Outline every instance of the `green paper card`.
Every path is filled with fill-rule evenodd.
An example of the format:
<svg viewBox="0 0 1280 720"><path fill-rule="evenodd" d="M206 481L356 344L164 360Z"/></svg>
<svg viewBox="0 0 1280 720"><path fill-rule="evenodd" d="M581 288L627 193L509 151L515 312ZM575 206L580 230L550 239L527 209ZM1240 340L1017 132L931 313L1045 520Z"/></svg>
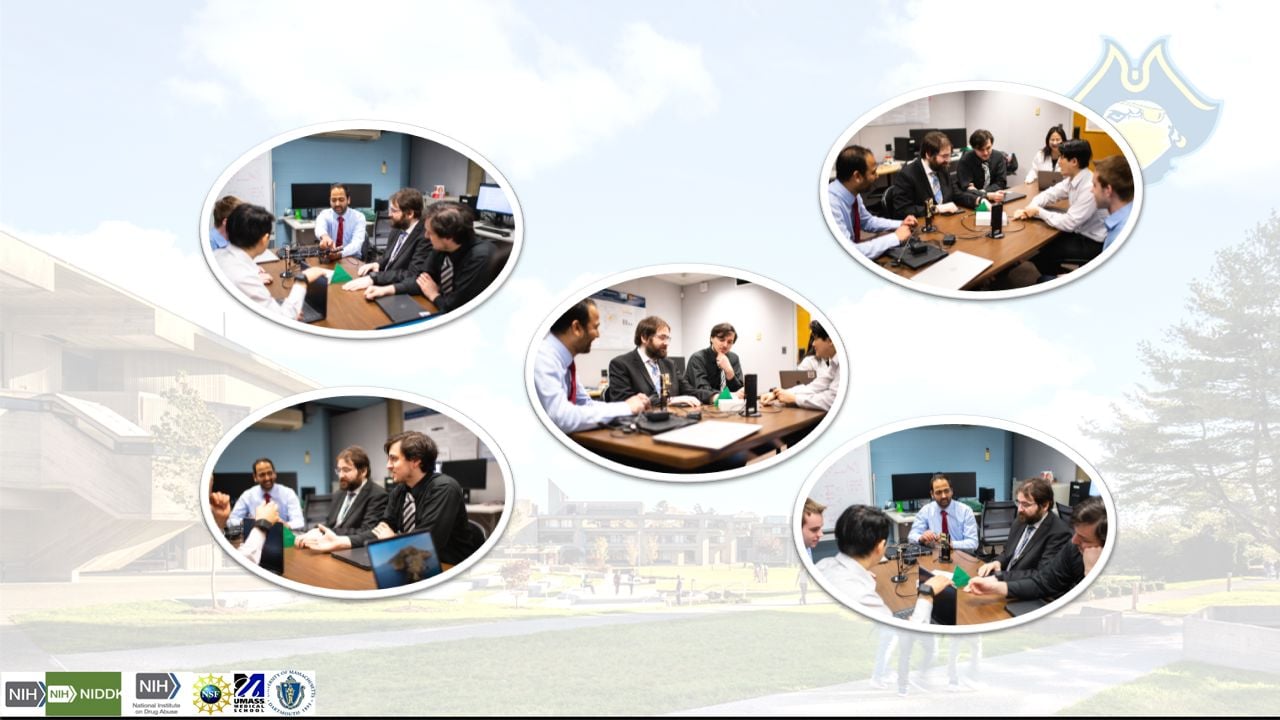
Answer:
<svg viewBox="0 0 1280 720"><path fill-rule="evenodd" d="M345 283L353 279L346 269L341 265L337 265L330 280L330 284L333 285Z"/></svg>
<svg viewBox="0 0 1280 720"><path fill-rule="evenodd" d="M970 577L963 569L962 567L957 566L953 573L953 583L955 587L962 589L969 583Z"/></svg>

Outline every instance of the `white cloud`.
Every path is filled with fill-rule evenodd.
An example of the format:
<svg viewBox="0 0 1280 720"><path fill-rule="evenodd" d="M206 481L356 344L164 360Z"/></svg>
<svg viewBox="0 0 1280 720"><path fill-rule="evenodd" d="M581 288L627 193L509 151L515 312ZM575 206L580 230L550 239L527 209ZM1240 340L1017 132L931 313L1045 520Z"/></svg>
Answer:
<svg viewBox="0 0 1280 720"><path fill-rule="evenodd" d="M376 118L420 125L456 138L489 156L504 158L504 172L526 171L557 163L630 126L637 126L667 106L700 113L714 109L718 95L697 47L665 38L643 22L625 26L610 44L614 55L599 63L534 25L516 5L498 2L454 4L393 1L360 7L361 22L352 20L350 3L296 2L277 3L211 3L195 17L185 36L189 47L257 107L287 124L297 125L348 118ZM334 29L352 27L365 31L339 41Z"/></svg>
<svg viewBox="0 0 1280 720"><path fill-rule="evenodd" d="M225 105L227 98L227 88L216 82L175 77L167 80L165 84L169 92L179 99L192 104L209 106L220 109Z"/></svg>

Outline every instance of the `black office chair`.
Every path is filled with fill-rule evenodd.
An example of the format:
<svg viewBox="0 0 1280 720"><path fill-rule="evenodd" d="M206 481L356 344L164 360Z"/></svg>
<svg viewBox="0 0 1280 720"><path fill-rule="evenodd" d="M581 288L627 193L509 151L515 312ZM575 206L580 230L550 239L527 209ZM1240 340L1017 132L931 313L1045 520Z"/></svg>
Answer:
<svg viewBox="0 0 1280 720"><path fill-rule="evenodd" d="M995 545L1002 545L1008 541L1009 534L1017 514L1017 507L1014 502L1004 501L992 501L984 504L980 526L979 543L979 551L986 547L991 547L994 552Z"/></svg>
<svg viewBox="0 0 1280 720"><path fill-rule="evenodd" d="M499 276L508 261L513 248L513 243L508 241L500 240L495 240L493 243L495 250L488 263L486 271L488 279L488 284L492 284Z"/></svg>
<svg viewBox="0 0 1280 720"><path fill-rule="evenodd" d="M894 219L903 219L895 215L893 209L892 200L897 192L892 184L884 191L880 201L884 217Z"/></svg>
<svg viewBox="0 0 1280 720"><path fill-rule="evenodd" d="M483 525L472 519L468 519L468 523L473 529L473 533L478 533L482 543L487 539L487 534Z"/></svg>
<svg viewBox="0 0 1280 720"><path fill-rule="evenodd" d="M309 527L325 522L328 516L332 501L332 495L320 495L311 495L305 505L304 514L304 518L305 524Z"/></svg>
<svg viewBox="0 0 1280 720"><path fill-rule="evenodd" d="M1069 524L1071 521L1073 514L1073 508L1072 506L1060 503L1056 503L1057 514L1061 519Z"/></svg>

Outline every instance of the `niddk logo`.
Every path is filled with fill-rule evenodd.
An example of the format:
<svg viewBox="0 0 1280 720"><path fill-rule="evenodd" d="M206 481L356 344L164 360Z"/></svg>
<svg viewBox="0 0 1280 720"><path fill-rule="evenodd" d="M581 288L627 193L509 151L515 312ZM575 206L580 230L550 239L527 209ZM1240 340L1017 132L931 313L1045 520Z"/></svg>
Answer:
<svg viewBox="0 0 1280 720"><path fill-rule="evenodd" d="M270 678L267 684L268 692L267 702L272 711L285 715L302 715L312 710L315 700L315 686L310 673L293 670L278 672Z"/></svg>
<svg viewBox="0 0 1280 720"><path fill-rule="evenodd" d="M50 716L119 716L121 712L121 672L48 672L46 676L47 695L46 714Z"/></svg>

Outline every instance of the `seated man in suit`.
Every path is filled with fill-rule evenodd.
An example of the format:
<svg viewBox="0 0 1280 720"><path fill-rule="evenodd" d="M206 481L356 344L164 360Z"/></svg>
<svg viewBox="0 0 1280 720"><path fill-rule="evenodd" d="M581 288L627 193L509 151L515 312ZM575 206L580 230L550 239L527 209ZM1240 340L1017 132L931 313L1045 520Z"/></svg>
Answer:
<svg viewBox="0 0 1280 720"><path fill-rule="evenodd" d="M307 541L308 547L322 552L362 546L374 540L386 539L419 530L429 530L442 564L456 564L464 560L483 544L483 532L469 522L465 507L463 490L455 479L435 471L438 450L433 440L422 432L408 431L390 438L383 447L388 457L387 470L395 485L388 494L386 509L379 523L369 531L359 531L340 536L321 525L319 535Z"/></svg>
<svg viewBox="0 0 1280 720"><path fill-rule="evenodd" d="M380 483L370 480L370 462L367 454L360 446L351 446L340 452L337 457L336 469L339 480L340 490L333 498L326 523L322 526L331 529L337 534L346 535L370 532L384 516L387 502L387 493ZM296 539L297 546L306 547L310 539L323 536L323 532L319 527Z"/></svg>
<svg viewBox="0 0 1280 720"><path fill-rule="evenodd" d="M1028 576L1041 566L1050 562L1067 543L1072 534L1069 526L1052 511L1054 500L1052 487L1048 481L1042 478L1031 478L1020 483L1015 492L1018 513L1002 552L998 558L979 567L977 574L982 577L993 575L999 579L1005 580Z"/></svg>
<svg viewBox="0 0 1280 720"><path fill-rule="evenodd" d="M414 188L403 188L392 195L389 202L389 214L393 230L392 237L389 241L385 261L361 264L357 272L357 277L342 286L347 291L365 290L373 286L391 286L394 293L406 294L417 287L416 277L426 269L431 246L426 238L424 225L421 221L424 214L424 200L421 192Z"/></svg>
<svg viewBox="0 0 1280 720"><path fill-rule="evenodd" d="M601 402L591 399L577 378L575 356L590 352L592 343L600 336L600 315L594 301L588 298L573 305L555 321L539 347L534 366L535 391L547 416L562 432L569 433L587 430L616 417L638 414L649 407L648 394L638 393L626 398L621 402Z"/></svg>
<svg viewBox="0 0 1280 720"><path fill-rule="evenodd" d="M840 382L840 366L834 342L819 322L815 320L810 322L811 340L816 358L827 361L826 366L820 369L817 376L808 383L794 386L788 389L775 389L761 396L761 403L766 405L779 403L820 410L830 410L839 392Z"/></svg>
<svg viewBox="0 0 1280 720"><path fill-rule="evenodd" d="M408 294L424 296L435 305L441 313L448 312L472 300L486 288L489 282L488 267L495 250L493 242L474 233L474 214L465 205L452 201L438 201L425 210L424 224L426 236L431 248L424 270L415 278L415 282L408 290ZM368 288L364 296L369 300L399 292L398 285L383 285Z"/></svg>
<svg viewBox="0 0 1280 720"><path fill-rule="evenodd" d="M637 323L633 337L637 350L617 356L611 360L608 368L609 384L605 394L605 400L612 402L622 401L638 393L647 396L651 405L657 405L669 398L694 395L694 390L684 382L673 361L667 358L668 348L671 337L671 328L667 322L656 316L648 316Z"/></svg>
<svg viewBox="0 0 1280 720"><path fill-rule="evenodd" d="M1060 145L1059 171L1064 175L1062 181L1034 196L1027 206L1013 214L1012 219L1037 218L1061 232L1035 255L1032 260L1042 275L1056 275L1062 271L1061 265L1066 260L1087 261L1100 254L1107 235L1107 229L1104 223L1106 212L1098 209L1093 192L1093 174L1088 168L1092 155L1091 145L1086 140L1068 140ZM1069 201L1065 212L1055 212L1044 208L1063 200Z"/></svg>
<svg viewBox="0 0 1280 720"><path fill-rule="evenodd" d="M303 529L305 521L300 502L295 492L287 486L276 484L277 474L272 461L264 456L253 463L253 478L256 485L242 493L230 515L230 522L237 523L254 516L259 506L268 502L274 502L279 508L279 520L295 531Z"/></svg>
<svg viewBox="0 0 1280 720"><path fill-rule="evenodd" d="M949 480L945 475L938 473L931 480L931 501L918 511L908 537L908 541L928 545L936 544L942 535L949 535L951 547L958 550L973 551L978 547L978 528L974 512L963 503L953 501L953 495Z"/></svg>
<svg viewBox="0 0 1280 720"><path fill-rule="evenodd" d="M686 389L704 404L712 403L726 387L731 393L741 393L743 386L743 373L738 356L731 350L736 341L736 330L731 323L719 323L712 327L710 334L710 346L694 353L688 358L684 377Z"/></svg>
<svg viewBox="0 0 1280 720"><path fill-rule="evenodd" d="M894 175L889 196L889 216L896 218L927 215L927 202L932 201L935 206L935 212L946 213L957 211L956 204L972 208L976 203L976 196L962 192L956 185L950 173L951 142L944 133L934 131L925 135L920 144L920 157L907 164Z"/></svg>
<svg viewBox="0 0 1280 720"><path fill-rule="evenodd" d="M993 135L989 130L979 129L972 133L969 139L971 149L963 154L957 164L957 176L958 184L962 192L971 196L974 206L979 199L984 198L992 202L1002 202L1004 197L1003 191L1008 188L1007 177L1009 171L1005 155L993 149Z"/></svg>
<svg viewBox="0 0 1280 720"><path fill-rule="evenodd" d="M965 590L976 595L996 595L1018 600L1042 599L1047 601L1061 596L1077 585L1088 575L1099 560L1105 544L1108 525L1106 507L1101 497L1093 496L1075 506L1071 520L1074 533L1070 543L1051 560L1044 563L1028 576L1007 580L1001 580L992 576L972 578Z"/></svg>
<svg viewBox="0 0 1280 720"><path fill-rule="evenodd" d="M861 194L871 189L878 177L876 157L870 150L861 146L853 145L843 149L836 158L836 179L828 184L828 199L832 216L842 236L848 238L859 252L872 260L908 239L917 219L910 215L900 221L876 217L867 210ZM863 233L880 236L864 238Z"/></svg>

